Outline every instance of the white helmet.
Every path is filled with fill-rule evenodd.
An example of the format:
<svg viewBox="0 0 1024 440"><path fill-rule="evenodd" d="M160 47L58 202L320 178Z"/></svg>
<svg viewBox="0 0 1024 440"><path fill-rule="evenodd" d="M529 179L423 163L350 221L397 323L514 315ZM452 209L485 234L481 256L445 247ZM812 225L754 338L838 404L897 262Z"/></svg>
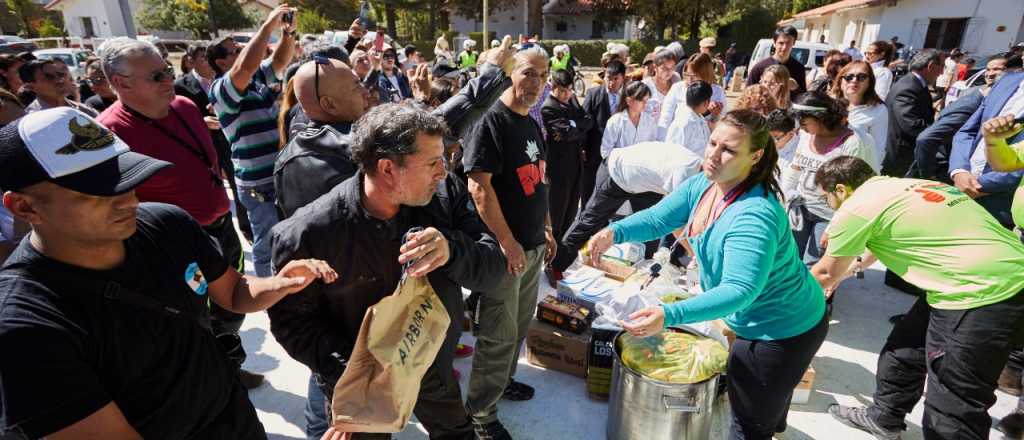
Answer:
<svg viewBox="0 0 1024 440"><path fill-rule="evenodd" d="M476 46L476 41L472 39L466 39L463 44L463 48L467 50L472 48Z"/></svg>
<svg viewBox="0 0 1024 440"><path fill-rule="evenodd" d="M496 39L493 39L490 44L491 49L492 48L496 48L500 46L500 41Z"/></svg>
<svg viewBox="0 0 1024 440"><path fill-rule="evenodd" d="M558 45L554 47L553 51L556 56L560 54L565 54L569 53L569 46L564 44L560 45Z"/></svg>

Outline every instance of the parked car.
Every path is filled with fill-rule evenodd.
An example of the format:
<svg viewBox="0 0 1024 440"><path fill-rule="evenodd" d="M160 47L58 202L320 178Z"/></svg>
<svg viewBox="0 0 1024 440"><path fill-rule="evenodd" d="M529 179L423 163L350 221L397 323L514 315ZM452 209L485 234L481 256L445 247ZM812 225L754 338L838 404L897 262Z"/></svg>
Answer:
<svg viewBox="0 0 1024 440"><path fill-rule="evenodd" d="M69 67L73 78L77 80L84 76L85 72L85 63L88 57L92 56L92 52L88 50L77 48L57 48L53 49L46 49L34 51L33 54L40 59L52 59L62 62Z"/></svg>
<svg viewBox="0 0 1024 440"><path fill-rule="evenodd" d="M39 47L34 43L17 36L11 35L0 35L0 53L6 53L15 54L25 52L35 52Z"/></svg>
<svg viewBox="0 0 1024 440"><path fill-rule="evenodd" d="M817 69L822 68L825 54L833 48L827 44L807 42L803 41L796 41L790 56L804 65L807 72L808 81L815 76ZM761 39L755 46L749 61L746 71L749 72L755 64L771 56L774 50L772 39Z"/></svg>
<svg viewBox="0 0 1024 440"><path fill-rule="evenodd" d="M954 82L951 86L948 87L945 98L945 106L948 106L957 100L969 90L977 86L981 86L985 84L985 74L987 69L982 68L969 75L967 79Z"/></svg>

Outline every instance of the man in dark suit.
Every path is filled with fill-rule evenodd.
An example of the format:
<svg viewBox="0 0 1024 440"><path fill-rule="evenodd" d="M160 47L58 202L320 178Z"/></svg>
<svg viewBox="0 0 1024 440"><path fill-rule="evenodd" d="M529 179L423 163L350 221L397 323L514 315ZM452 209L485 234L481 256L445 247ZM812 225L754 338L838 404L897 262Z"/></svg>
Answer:
<svg viewBox="0 0 1024 440"><path fill-rule="evenodd" d="M931 49L921 51L912 58L909 65L911 73L901 78L891 88L885 102L890 112L888 137L885 157L882 162L882 175L898 177L905 176L913 163L916 140L919 134L934 122L934 113L931 96L928 87L933 84L943 70L942 60L939 52Z"/></svg>
<svg viewBox="0 0 1024 440"><path fill-rule="evenodd" d="M980 127L986 121L1012 112L1016 117L1024 113L1024 90L1020 90L1024 77L1024 73L1011 73L996 82L991 91L971 117L954 136L949 171L956 187L987 209L1000 223L1009 228L1014 226L1010 211L1014 193L1024 174L1024 170L1009 172L1000 172L994 171L983 151L978 151L981 139ZM1024 139L1024 135L1018 135L1009 142L1014 143Z"/></svg>
<svg viewBox="0 0 1024 440"><path fill-rule="evenodd" d="M600 146L607 121L615 111L625 80L626 67L621 61L613 60L606 65L605 69L604 84L596 86L587 91L583 104L583 108L593 122L593 126L589 131L585 142L583 171L580 180L580 189L581 201L585 205L593 193L595 184L597 171L601 163Z"/></svg>
<svg viewBox="0 0 1024 440"><path fill-rule="evenodd" d="M961 97L941 111L933 124L918 135L914 155L914 165L907 175L909 177L940 181L953 184L946 172L948 168L953 138L956 133L980 106L985 97L980 89Z"/></svg>
<svg viewBox="0 0 1024 440"><path fill-rule="evenodd" d="M230 145L220 128L220 125L209 104L208 92L215 75L206 58L207 49L205 45L190 45L187 50L187 55L194 59L194 68L190 73L181 75L174 83L175 93L189 99L197 106L207 125L216 150L218 155L218 162L225 175L229 177L234 175L234 169L231 159ZM242 234L250 242L254 241L251 228L246 210L239 201L235 179L227 177L230 186L237 220Z"/></svg>

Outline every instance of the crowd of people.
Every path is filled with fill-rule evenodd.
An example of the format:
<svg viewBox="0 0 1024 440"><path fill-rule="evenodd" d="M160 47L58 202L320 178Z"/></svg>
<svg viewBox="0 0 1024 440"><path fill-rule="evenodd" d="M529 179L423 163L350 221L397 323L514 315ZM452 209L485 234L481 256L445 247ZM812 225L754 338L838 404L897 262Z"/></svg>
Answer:
<svg viewBox="0 0 1024 440"><path fill-rule="evenodd" d="M943 97L961 56L923 49L904 61L910 73L895 75L896 45L878 40L863 52L831 50L814 78L790 54L799 35L791 26L775 30L773 55L752 65L742 95L730 106L724 92L741 58L734 46L716 55L716 39L706 37L689 57L677 42L633 60L626 46L610 43L596 84L580 100L574 90L579 73L569 46L558 46L550 55L534 41L495 41L479 53L470 39L456 57L442 38L430 63L413 47L380 46L356 19L343 46L296 35L287 4L274 9L245 46L229 37L188 48L179 74L156 45L126 37L107 40L86 64L81 84L61 62L0 54L0 234L0 353L0 381L0 430L27 438L267 438L245 390L260 386L262 376L240 369L246 356L238 334L246 313L267 310L271 333L289 355L311 369L305 412L307 438L390 439L390 434L340 433L331 428L331 395L350 358L365 313L406 277L427 277L452 319L441 350L423 379L414 412L432 439L511 439L499 418L500 400L531 400L535 389L515 379L517 360L537 303L540 282L556 285L586 246L594 265L614 243L643 242L649 258L659 246L672 246L699 268L702 294L679 303L640 310L621 325L632 334L651 337L665 326L721 319L736 333L724 381L733 413L731 439L765 439L785 430L791 393L825 339L839 282L879 261L921 298L896 323L879 356L875 399L869 407L831 406L832 417L881 438L897 439L928 382L924 421L925 438L987 438L995 387L1020 396L1024 337L1024 246L1015 228L1024 225L1024 148L1022 46L987 59L985 82L937 113L933 91ZM452 361L473 356L465 400ZM477 346L458 344L468 312ZM253 274L246 274L242 239L252 243ZM613 222L627 200L634 214Z"/></svg>

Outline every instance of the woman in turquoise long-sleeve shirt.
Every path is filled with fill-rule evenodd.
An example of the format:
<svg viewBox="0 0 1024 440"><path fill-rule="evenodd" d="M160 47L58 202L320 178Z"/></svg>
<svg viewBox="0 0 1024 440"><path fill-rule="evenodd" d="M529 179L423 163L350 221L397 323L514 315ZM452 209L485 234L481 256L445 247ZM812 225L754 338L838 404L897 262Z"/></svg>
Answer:
<svg viewBox="0 0 1024 440"><path fill-rule="evenodd" d="M613 224L592 238L590 256L600 256L614 243L648 241L683 227L683 235L694 252L701 270L702 294L682 302L640 310L622 325L627 331L641 337L659 333L663 327L722 318L738 336L731 349L727 371L728 391L734 415L730 439L771 439L774 433L784 431L790 396L827 334L824 295L820 286L799 258L786 213L778 199L779 190L775 175L778 156L762 116L750 111L739 110L728 113L717 125L706 148L702 174L694 176L658 204Z"/></svg>

